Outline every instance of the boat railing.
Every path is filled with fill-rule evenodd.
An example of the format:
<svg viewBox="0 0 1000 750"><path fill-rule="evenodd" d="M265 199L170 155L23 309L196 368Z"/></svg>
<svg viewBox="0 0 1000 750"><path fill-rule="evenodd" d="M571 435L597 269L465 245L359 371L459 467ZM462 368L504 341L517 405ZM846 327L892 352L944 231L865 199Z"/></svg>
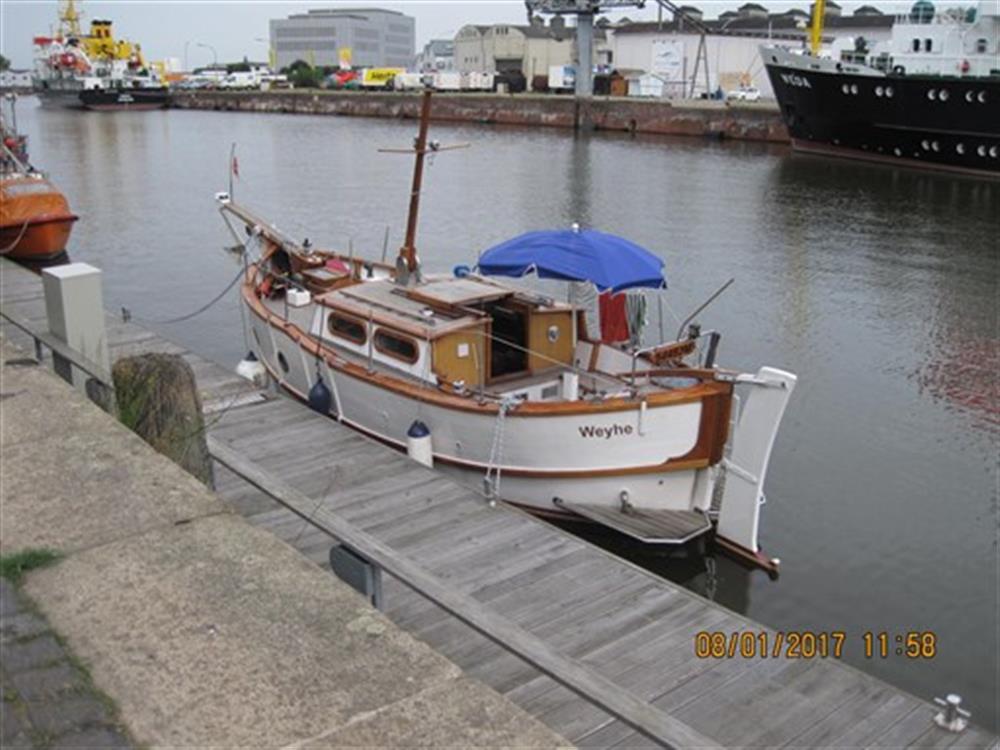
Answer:
<svg viewBox="0 0 1000 750"><path fill-rule="evenodd" d="M2 159L0 159L0 166L4 174L28 174L33 171L31 167L23 162L1 139L0 141L0 148L2 148Z"/></svg>

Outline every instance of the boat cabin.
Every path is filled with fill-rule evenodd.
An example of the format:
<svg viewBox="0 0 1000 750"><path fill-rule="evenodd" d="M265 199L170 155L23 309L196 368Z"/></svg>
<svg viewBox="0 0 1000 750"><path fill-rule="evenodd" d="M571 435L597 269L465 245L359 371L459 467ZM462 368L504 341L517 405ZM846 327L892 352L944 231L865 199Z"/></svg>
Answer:
<svg viewBox="0 0 1000 750"><path fill-rule="evenodd" d="M316 296L316 310L310 325L310 334L338 348L416 378L460 393L529 380L543 383L573 364L574 330L571 307L479 277L468 276L462 278L438 277L408 288L387 280L346 285ZM552 382L552 397L562 394L558 382ZM524 393L531 398L542 397L540 387L538 394Z"/></svg>

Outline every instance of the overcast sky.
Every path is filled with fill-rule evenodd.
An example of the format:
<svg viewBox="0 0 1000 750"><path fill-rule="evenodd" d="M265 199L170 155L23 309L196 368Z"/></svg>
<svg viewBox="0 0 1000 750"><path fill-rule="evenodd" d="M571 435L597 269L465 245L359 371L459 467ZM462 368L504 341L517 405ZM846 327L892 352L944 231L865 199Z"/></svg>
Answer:
<svg viewBox="0 0 1000 750"><path fill-rule="evenodd" d="M116 35L141 44L148 59L179 58L183 64L186 45L189 67L210 64L213 60L213 46L220 62L241 60L245 55L253 60L266 61L268 57L268 20L318 7L340 7L377 6L404 12L416 18L417 51L431 38L453 38L459 28L468 23L487 24L496 22L525 23L526 15L523 0L500 2L488 0L445 0L372 3L331 0L275 2L271 0L77 0L86 25L93 18L107 18L115 23ZM0 53L9 58L15 68L27 68L32 66L32 36L50 32L57 22L57 0L0 0ZM722 11L738 7L745 0L686 0L703 9L706 17L714 17ZM755 0L776 12L796 6L807 10L810 0ZM626 14L631 19L656 18L655 3L649 2L644 10L633 9L608 16L614 20ZM908 3L896 1L875 3L886 10L907 7ZM847 11L865 1L845 2L839 0Z"/></svg>

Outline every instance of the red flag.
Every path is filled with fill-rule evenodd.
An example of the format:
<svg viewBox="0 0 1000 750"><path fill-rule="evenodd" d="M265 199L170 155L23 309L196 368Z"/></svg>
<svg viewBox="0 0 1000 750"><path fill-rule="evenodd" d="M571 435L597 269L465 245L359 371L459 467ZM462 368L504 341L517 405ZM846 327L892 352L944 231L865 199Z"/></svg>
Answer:
<svg viewBox="0 0 1000 750"><path fill-rule="evenodd" d="M232 158L232 172L235 177L239 178L239 169L238 160L235 153Z"/></svg>

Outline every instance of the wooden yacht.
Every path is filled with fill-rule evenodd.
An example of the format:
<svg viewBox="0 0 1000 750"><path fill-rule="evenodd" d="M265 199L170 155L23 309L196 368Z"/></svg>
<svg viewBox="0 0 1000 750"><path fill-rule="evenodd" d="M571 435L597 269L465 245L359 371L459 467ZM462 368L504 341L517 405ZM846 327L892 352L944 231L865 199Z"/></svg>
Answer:
<svg viewBox="0 0 1000 750"><path fill-rule="evenodd" d="M748 375L724 370L698 357L699 333L643 349L628 350L601 342L587 327L583 310L477 272L423 276L417 261L414 239L430 104L429 92L424 99L406 240L395 265L361 260L352 255L303 246L223 193L217 196L229 227L246 245L242 300L248 310L254 357L284 390L344 424L437 467L453 470L490 498L499 498L538 513L599 523L650 543L682 544L717 526L717 537L752 560L773 568L760 551L757 537L765 474L776 430L797 378L772 367ZM737 386L748 389L740 415ZM231 218L245 228L237 232Z"/></svg>

